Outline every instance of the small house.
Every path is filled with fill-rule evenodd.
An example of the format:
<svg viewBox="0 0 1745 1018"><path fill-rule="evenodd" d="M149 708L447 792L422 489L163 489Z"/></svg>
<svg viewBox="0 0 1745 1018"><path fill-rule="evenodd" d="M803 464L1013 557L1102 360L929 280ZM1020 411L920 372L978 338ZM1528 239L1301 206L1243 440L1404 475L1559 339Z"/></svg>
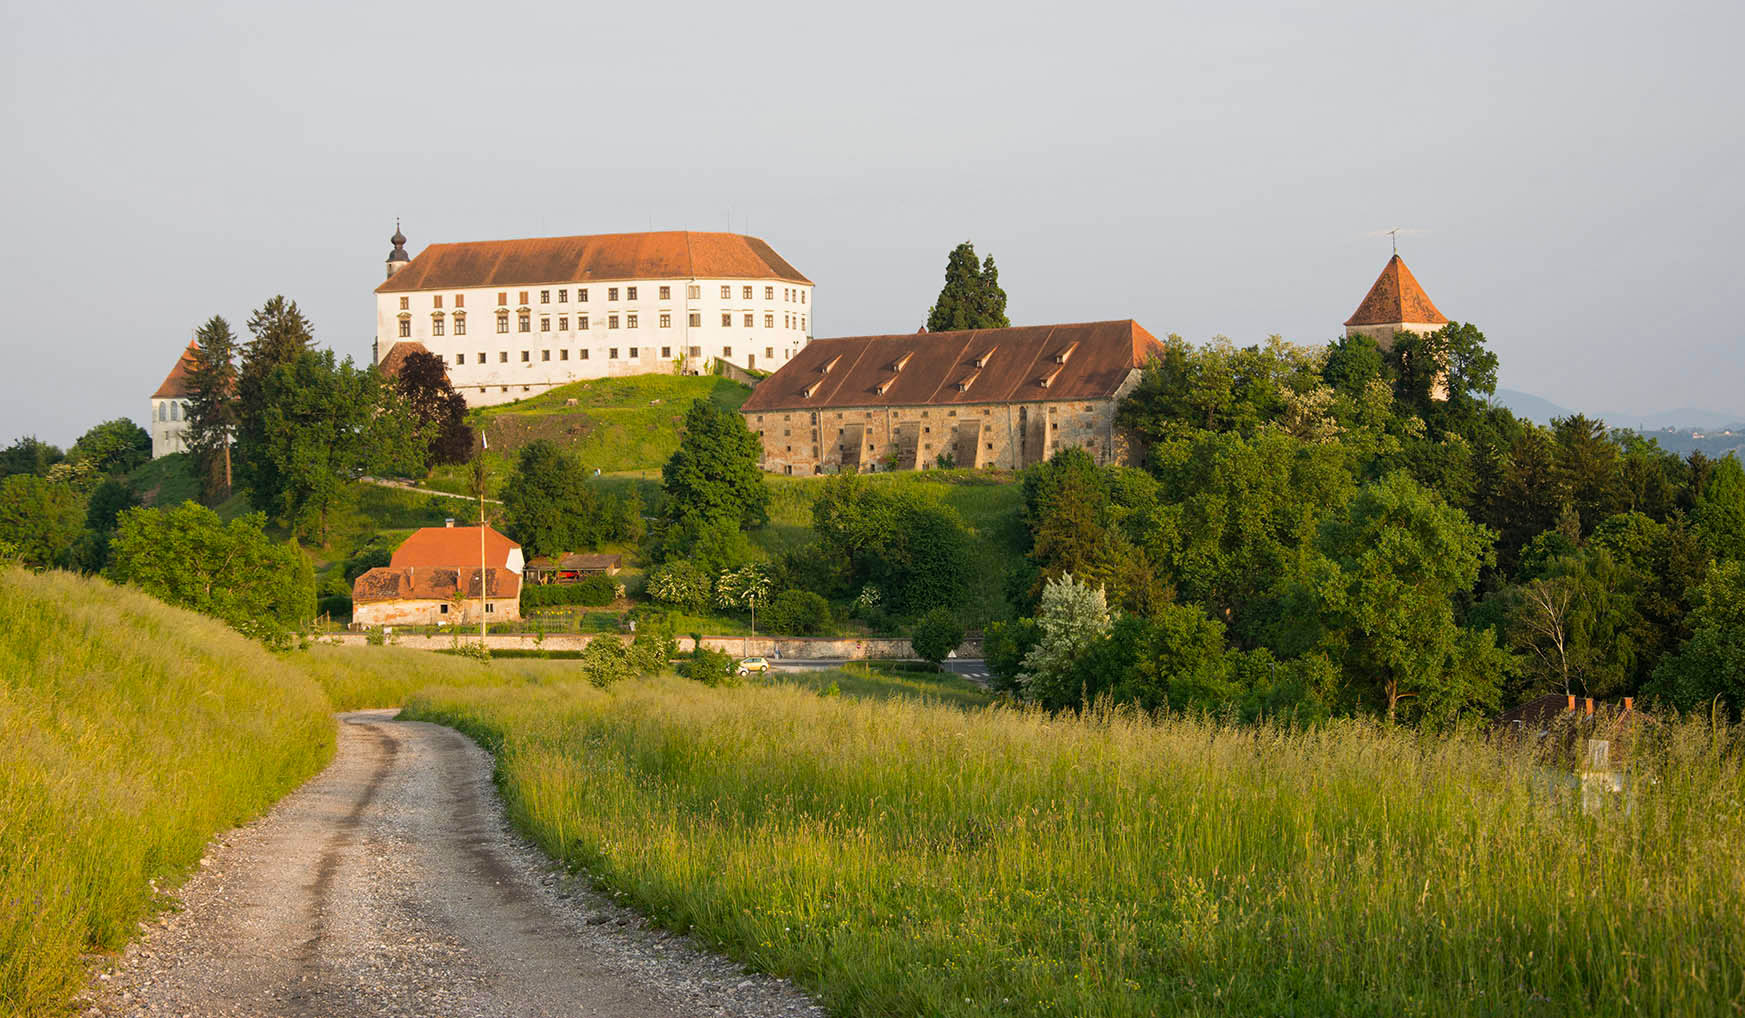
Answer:
<svg viewBox="0 0 1745 1018"><path fill-rule="evenodd" d="M481 616L490 623L520 619L519 599L524 565L521 546L488 526L483 528L482 549L480 527L455 527L451 521L447 527L421 528L395 550L388 566L371 569L358 577L353 586L353 626L358 628L382 625L478 625Z"/></svg>
<svg viewBox="0 0 1745 1018"><path fill-rule="evenodd" d="M535 584L565 584L574 583L588 576L599 575L613 576L618 574L622 567L622 555L614 553L584 553L559 556L544 556L533 559L527 563L525 575L528 583Z"/></svg>

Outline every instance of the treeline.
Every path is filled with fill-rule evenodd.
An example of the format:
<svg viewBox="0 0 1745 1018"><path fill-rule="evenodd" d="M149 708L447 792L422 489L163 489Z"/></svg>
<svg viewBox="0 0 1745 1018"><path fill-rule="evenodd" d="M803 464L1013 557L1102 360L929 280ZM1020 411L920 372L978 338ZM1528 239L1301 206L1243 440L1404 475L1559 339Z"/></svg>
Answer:
<svg viewBox="0 0 1745 1018"><path fill-rule="evenodd" d="M1455 324L1430 337L1400 333L1386 351L1366 337L1343 338L1327 348L1299 348L1278 340L1241 350L1222 340L1199 348L1172 337L1118 413L1149 445L1144 468L1099 467L1081 450L1066 450L1024 475L1027 570L1011 584L1022 618L989 628L989 667L1008 688L1047 707L1074 706L1104 695L1145 705L1308 716L1370 711L1441 725L1552 692L1601 697L1643 695L1687 711L1719 699L1737 712L1745 697L1745 473L1736 459L1678 458L1643 438L1576 415L1541 428L1491 404L1498 362L1475 327Z"/></svg>
<svg viewBox="0 0 1745 1018"><path fill-rule="evenodd" d="M130 420L118 419L93 427L67 453L31 437L19 439L0 454L0 558L39 568L72 568L136 584L166 601L214 615L270 643L283 643L312 617L315 607L312 572L296 541L326 542L328 518L351 496L351 482L366 474L421 477L433 463L465 461L474 442L462 398L451 389L441 359L427 353L409 356L394 379L315 347L313 328L294 302L275 296L249 317L247 342L240 342L224 319L216 316L197 328L188 385L185 439L203 503L145 509L130 475L151 459L151 435ZM227 508L228 524L212 508L236 495L250 514ZM268 536L270 520L289 531L290 543Z"/></svg>

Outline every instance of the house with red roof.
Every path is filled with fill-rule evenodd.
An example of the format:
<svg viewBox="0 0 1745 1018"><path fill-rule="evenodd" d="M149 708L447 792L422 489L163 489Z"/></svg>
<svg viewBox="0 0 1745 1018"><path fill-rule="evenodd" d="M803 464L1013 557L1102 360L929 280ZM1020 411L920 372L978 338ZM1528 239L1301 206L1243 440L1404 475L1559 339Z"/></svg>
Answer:
<svg viewBox="0 0 1745 1018"><path fill-rule="evenodd" d="M451 520L447 526L422 528L406 539L392 554L389 566L373 568L359 576L353 585L353 625L360 628L387 625L477 625L481 617L489 623L519 620L519 601L524 565L522 547L491 527L475 527L456 527Z"/></svg>

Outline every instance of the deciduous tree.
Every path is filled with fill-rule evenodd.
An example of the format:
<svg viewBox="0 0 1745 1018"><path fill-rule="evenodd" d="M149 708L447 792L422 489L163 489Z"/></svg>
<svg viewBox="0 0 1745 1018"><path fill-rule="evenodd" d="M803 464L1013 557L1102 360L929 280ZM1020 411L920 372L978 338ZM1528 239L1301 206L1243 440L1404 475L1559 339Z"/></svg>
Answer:
<svg viewBox="0 0 1745 1018"><path fill-rule="evenodd" d="M557 555L597 546L601 527L599 505L583 467L573 457L548 440L536 440L520 449L514 470L503 488L504 520L510 536L522 544L530 556Z"/></svg>
<svg viewBox="0 0 1745 1018"><path fill-rule="evenodd" d="M697 399L687 413L679 447L663 467L662 476L665 494L664 517L671 522L691 515L704 520L726 520L747 528L766 524L769 493L759 466L761 444L738 413L722 408L708 399Z"/></svg>

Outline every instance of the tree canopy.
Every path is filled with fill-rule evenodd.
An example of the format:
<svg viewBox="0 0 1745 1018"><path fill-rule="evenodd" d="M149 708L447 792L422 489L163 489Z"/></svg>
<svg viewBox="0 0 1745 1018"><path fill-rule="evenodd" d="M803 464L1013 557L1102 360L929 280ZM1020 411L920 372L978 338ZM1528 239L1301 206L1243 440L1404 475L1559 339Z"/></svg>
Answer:
<svg viewBox="0 0 1745 1018"><path fill-rule="evenodd" d="M926 328L932 332L959 330L1005 328L1011 326L1006 311L1007 298L998 281L998 272L991 254L979 263L972 242L965 241L952 250L948 257L943 286L927 317Z"/></svg>
<svg viewBox="0 0 1745 1018"><path fill-rule="evenodd" d="M723 408L708 399L697 399L686 414L679 448L661 469L665 497L664 518L670 522L692 517L700 521L722 521L746 527L762 526L768 519L769 494L760 468L761 444L738 413Z"/></svg>

